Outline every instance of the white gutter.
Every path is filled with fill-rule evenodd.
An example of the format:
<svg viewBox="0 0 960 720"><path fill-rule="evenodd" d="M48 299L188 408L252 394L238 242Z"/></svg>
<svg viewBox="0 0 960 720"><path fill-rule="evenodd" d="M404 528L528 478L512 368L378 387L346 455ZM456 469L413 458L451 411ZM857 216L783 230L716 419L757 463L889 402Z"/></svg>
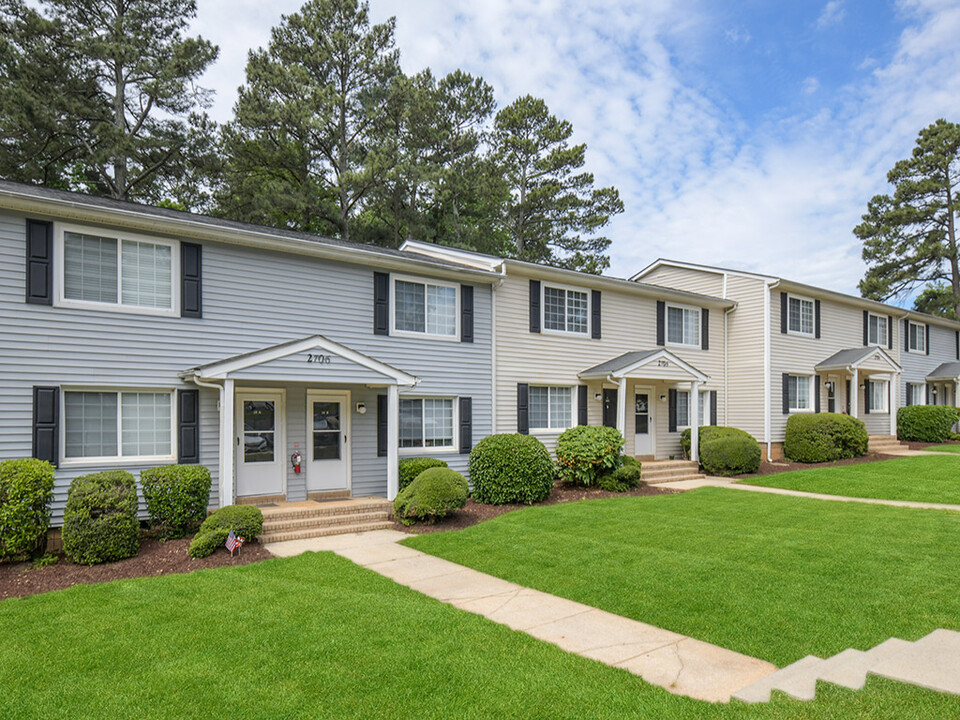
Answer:
<svg viewBox="0 0 960 720"><path fill-rule="evenodd" d="M225 490L228 486L232 486L232 482L227 485L225 476L226 470L225 453L228 451L232 452L232 438L226 439L221 436L218 463L218 477L219 481L218 498L220 507L224 506L224 498ZM191 374L189 379L198 386L204 388L212 388L217 389L219 394L218 405L218 415L221 415L219 424L220 434L223 435L222 429L225 427L222 417L224 406L224 387L222 384L212 383L200 380L195 374Z"/></svg>

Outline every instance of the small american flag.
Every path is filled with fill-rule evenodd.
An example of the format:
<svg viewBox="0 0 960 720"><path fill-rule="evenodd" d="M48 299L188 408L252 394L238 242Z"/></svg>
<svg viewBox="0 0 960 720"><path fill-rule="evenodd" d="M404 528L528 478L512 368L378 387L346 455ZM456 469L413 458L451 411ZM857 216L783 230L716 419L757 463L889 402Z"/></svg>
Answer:
<svg viewBox="0 0 960 720"><path fill-rule="evenodd" d="M236 536L234 532L231 530L227 538L225 545L232 555L235 549L239 550L242 546L244 542L243 538Z"/></svg>

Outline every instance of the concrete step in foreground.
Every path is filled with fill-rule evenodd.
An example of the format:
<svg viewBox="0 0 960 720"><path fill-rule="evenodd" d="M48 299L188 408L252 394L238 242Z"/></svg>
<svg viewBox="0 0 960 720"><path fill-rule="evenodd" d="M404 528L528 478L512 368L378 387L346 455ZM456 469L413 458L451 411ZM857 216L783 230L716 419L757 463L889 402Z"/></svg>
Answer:
<svg viewBox="0 0 960 720"><path fill-rule="evenodd" d="M345 525L318 526L297 530L269 533L265 532L257 540L262 544L273 543L343 534L367 532L375 530L391 529L395 526L392 521L376 521Z"/></svg>
<svg viewBox="0 0 960 720"><path fill-rule="evenodd" d="M641 464L641 479L648 484L653 484L685 480L698 479L705 477L699 470L699 465L696 461L675 460L649 461Z"/></svg>

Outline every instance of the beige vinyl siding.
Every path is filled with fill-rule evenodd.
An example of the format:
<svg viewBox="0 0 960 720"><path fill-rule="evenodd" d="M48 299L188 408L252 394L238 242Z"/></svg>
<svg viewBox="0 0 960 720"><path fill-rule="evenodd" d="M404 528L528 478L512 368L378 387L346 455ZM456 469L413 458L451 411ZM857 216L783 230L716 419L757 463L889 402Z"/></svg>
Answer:
<svg viewBox="0 0 960 720"><path fill-rule="evenodd" d="M529 332L529 275L510 274L496 291L496 371L495 412L497 433L517 432L517 384L576 387L582 384L578 377L579 372L629 351L656 349L656 298L604 289L602 293L602 339L592 339L589 334ZM718 391L718 416L723 417L723 309L710 307L709 328L710 350L668 344L666 348L710 377L701 389ZM668 433L668 403L659 401L659 395L667 395L667 389L676 383L657 383L654 391L657 455L663 457L680 452L679 433ZM602 417L602 402L593 398L604 385L596 380L588 384L588 422L600 425ZM633 385L629 384L627 396L626 452L632 454L634 445ZM553 451L559 431L531 431ZM589 276L585 276L583 284L576 288L590 292ZM552 281L540 279L543 285L555 285Z"/></svg>
<svg viewBox="0 0 960 720"><path fill-rule="evenodd" d="M767 284L762 279L745 276L727 275L727 297L737 302L737 308L728 314L727 323L727 394L729 399L725 424L748 432L760 442L764 442L764 389L763 384L764 362L764 296Z"/></svg>
<svg viewBox="0 0 960 720"><path fill-rule="evenodd" d="M642 282L649 283L675 289L683 290L716 297L723 297L723 277L720 272L699 270L665 265L661 265L642 277Z"/></svg>

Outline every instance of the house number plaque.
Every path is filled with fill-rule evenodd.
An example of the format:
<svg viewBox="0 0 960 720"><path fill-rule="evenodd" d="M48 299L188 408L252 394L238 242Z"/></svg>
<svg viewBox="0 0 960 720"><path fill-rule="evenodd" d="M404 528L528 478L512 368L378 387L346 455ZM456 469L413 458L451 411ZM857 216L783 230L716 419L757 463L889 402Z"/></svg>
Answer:
<svg viewBox="0 0 960 720"><path fill-rule="evenodd" d="M311 353L307 355L307 363L324 364L331 364L331 356L323 354L315 354Z"/></svg>

